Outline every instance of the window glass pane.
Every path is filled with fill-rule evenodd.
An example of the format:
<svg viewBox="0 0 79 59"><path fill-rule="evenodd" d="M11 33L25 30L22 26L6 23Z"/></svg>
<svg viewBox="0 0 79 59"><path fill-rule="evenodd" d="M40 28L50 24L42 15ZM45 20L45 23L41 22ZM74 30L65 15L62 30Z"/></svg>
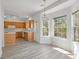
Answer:
<svg viewBox="0 0 79 59"><path fill-rule="evenodd" d="M67 27L66 24L66 16L62 16L64 17L59 17L54 19L54 24L55 22L54 27L54 36L64 38L66 38Z"/></svg>
<svg viewBox="0 0 79 59"><path fill-rule="evenodd" d="M74 30L74 40L79 42L79 28L77 27L75 27Z"/></svg>
<svg viewBox="0 0 79 59"><path fill-rule="evenodd" d="M59 33L57 33L58 38L60 36L62 35Z"/></svg>
<svg viewBox="0 0 79 59"><path fill-rule="evenodd" d="M48 29L48 20L43 20L43 36L48 36L48 32L49 34Z"/></svg>
<svg viewBox="0 0 79 59"><path fill-rule="evenodd" d="M75 13L73 16L74 22L74 26L79 26L79 12Z"/></svg>
<svg viewBox="0 0 79 59"><path fill-rule="evenodd" d="M79 42L79 11L75 13L74 12L73 16L74 28L74 40L78 42Z"/></svg>
<svg viewBox="0 0 79 59"><path fill-rule="evenodd" d="M78 37L78 42L79 40L79 27L78 29L78 33L77 31Z"/></svg>
<svg viewBox="0 0 79 59"><path fill-rule="evenodd" d="M76 19L77 23L76 21L78 27L79 25L79 12L76 13L77 21Z"/></svg>

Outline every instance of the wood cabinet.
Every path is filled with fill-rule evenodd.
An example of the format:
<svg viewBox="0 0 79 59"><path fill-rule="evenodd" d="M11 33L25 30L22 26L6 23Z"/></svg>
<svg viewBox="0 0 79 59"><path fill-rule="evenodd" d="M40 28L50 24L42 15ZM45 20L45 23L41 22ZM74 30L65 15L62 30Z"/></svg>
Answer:
<svg viewBox="0 0 79 59"><path fill-rule="evenodd" d="M28 28L33 28L34 26L34 21L32 20L25 22L25 27Z"/></svg>
<svg viewBox="0 0 79 59"><path fill-rule="evenodd" d="M16 29L17 28L25 28L25 22L15 22Z"/></svg>
<svg viewBox="0 0 79 59"><path fill-rule="evenodd" d="M9 27L7 26L15 26L17 28L25 28L25 22L14 22L8 21L4 21L4 27L7 28Z"/></svg>
<svg viewBox="0 0 79 59"><path fill-rule="evenodd" d="M34 41L34 33L32 32L28 32L28 41Z"/></svg>
<svg viewBox="0 0 79 59"><path fill-rule="evenodd" d="M26 23L25 21L25 27L28 28L30 27L29 22L28 20Z"/></svg>
<svg viewBox="0 0 79 59"><path fill-rule="evenodd" d="M16 42L16 37L15 32L5 32L4 35L4 43L5 47L10 45L14 45Z"/></svg>
<svg viewBox="0 0 79 59"><path fill-rule="evenodd" d="M24 32L24 40L28 41L28 32Z"/></svg>
<svg viewBox="0 0 79 59"><path fill-rule="evenodd" d="M23 32L16 32L16 38L18 39L19 38L23 38Z"/></svg>
<svg viewBox="0 0 79 59"><path fill-rule="evenodd" d="M24 39L28 41L34 41L34 33L29 31L30 32L24 32Z"/></svg>
<svg viewBox="0 0 79 59"><path fill-rule="evenodd" d="M35 21L31 20L29 22L29 28L34 28L34 22Z"/></svg>

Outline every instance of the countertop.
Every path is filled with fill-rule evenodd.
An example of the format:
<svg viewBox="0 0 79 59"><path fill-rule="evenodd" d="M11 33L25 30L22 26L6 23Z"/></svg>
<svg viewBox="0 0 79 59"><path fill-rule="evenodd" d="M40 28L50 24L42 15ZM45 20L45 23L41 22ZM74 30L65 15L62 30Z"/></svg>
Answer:
<svg viewBox="0 0 79 59"><path fill-rule="evenodd" d="M29 31L33 32L35 30L31 29L29 30L25 28L6 28L5 27L4 32L29 32Z"/></svg>

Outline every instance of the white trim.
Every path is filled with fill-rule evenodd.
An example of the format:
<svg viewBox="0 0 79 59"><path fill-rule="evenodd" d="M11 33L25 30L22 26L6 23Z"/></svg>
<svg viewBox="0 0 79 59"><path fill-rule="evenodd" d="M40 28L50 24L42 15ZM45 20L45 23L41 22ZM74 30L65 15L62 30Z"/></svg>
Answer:
<svg viewBox="0 0 79 59"><path fill-rule="evenodd" d="M3 21L15 22L24 22L26 21L14 20L5 20Z"/></svg>
<svg viewBox="0 0 79 59"><path fill-rule="evenodd" d="M65 17L66 25L66 38L62 38L61 36L59 37L54 35L55 32L53 32L53 36L56 38L67 39L68 28L67 23L67 16L62 16ZM54 26L55 22L53 20L54 25L53 23L53 29L54 31ZM61 26L60 28L62 28ZM61 33L60 31L59 33ZM60 17L60 16L59 15L59 17ZM61 18L62 18L62 17L61 16Z"/></svg>
<svg viewBox="0 0 79 59"><path fill-rule="evenodd" d="M0 59L2 56L2 48L0 48Z"/></svg>
<svg viewBox="0 0 79 59"><path fill-rule="evenodd" d="M54 38L58 39L67 40L67 38L55 37Z"/></svg>
<svg viewBox="0 0 79 59"><path fill-rule="evenodd" d="M74 21L75 14L72 14L72 22L73 32L74 36L73 34L74 40L74 42L76 42L78 41L76 41L77 39L76 40L74 35L75 35L74 31L74 27L79 28L79 26L75 26ZM75 33L78 34L76 36L79 34ZM79 42L78 42L78 43L79 43Z"/></svg>
<svg viewBox="0 0 79 59"><path fill-rule="evenodd" d="M76 0L69 0L57 6L46 11L46 14L49 14L63 9L69 7L73 5ZM63 6L64 6L64 7L63 8ZM43 15L43 12L42 13Z"/></svg>

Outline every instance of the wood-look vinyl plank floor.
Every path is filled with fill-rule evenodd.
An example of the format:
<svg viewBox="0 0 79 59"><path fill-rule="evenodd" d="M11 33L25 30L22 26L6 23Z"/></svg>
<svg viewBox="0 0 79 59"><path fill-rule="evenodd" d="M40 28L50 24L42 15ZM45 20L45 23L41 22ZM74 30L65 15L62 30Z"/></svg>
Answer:
<svg viewBox="0 0 79 59"><path fill-rule="evenodd" d="M19 41L18 40L16 45L14 45L7 47L3 48L3 54L2 59L73 59L70 57L66 54L64 54L54 49L54 47L50 45L44 45L32 42L29 42L22 40Z"/></svg>

